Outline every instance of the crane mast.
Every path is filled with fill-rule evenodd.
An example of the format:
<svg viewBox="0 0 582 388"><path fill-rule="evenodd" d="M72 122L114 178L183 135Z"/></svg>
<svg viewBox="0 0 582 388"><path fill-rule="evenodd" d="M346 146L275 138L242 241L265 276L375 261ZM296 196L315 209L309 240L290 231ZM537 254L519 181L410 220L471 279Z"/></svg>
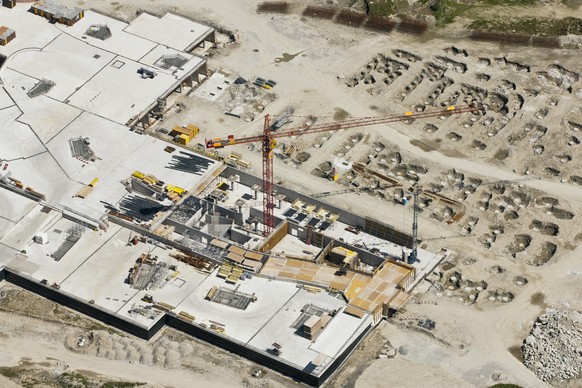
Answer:
<svg viewBox="0 0 582 388"><path fill-rule="evenodd" d="M418 200L421 189L416 183L413 189L413 210L412 241L412 250L408 258L408 264L412 264L416 262L417 258L417 249L418 227L418 219L419 207Z"/></svg>
<svg viewBox="0 0 582 388"><path fill-rule="evenodd" d="M273 177L273 149L275 145L274 141L271 137L270 124L270 116L266 114L264 124L264 130L262 140L262 153L263 175L263 230L264 236L269 236L271 233L274 226L274 210Z"/></svg>
<svg viewBox="0 0 582 388"><path fill-rule="evenodd" d="M274 209L273 178L273 151L276 145L276 139L285 137L298 136L314 133L344 129L411 120L423 118L464 113L478 111L478 107L460 107L450 106L442 110L415 113L410 111L400 115L373 117L356 118L333 122L306 125L283 131L272 132L270 128L270 116L266 114L263 131L261 135L237 138L229 134L227 138L206 139L205 143L207 148L221 148L238 144L257 143L262 143L263 193L263 208L264 236L269 236L274 227ZM413 231L415 236L417 227L417 212L415 207L415 217ZM412 252L416 261L416 248ZM412 243L416 246L416 237Z"/></svg>

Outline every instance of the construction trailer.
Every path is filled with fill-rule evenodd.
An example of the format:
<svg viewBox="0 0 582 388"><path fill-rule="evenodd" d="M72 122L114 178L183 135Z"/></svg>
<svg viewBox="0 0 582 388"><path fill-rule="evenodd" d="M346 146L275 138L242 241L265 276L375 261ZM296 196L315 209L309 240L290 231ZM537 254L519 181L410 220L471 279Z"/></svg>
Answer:
<svg viewBox="0 0 582 388"><path fill-rule="evenodd" d="M4 46L6 45L16 37L16 35L15 31L4 26L0 26L0 45Z"/></svg>
<svg viewBox="0 0 582 388"><path fill-rule="evenodd" d="M49 0L41 0L35 2L31 7L31 11L35 14L43 17L47 19L52 23L59 23L71 26L84 17L84 11L79 8L71 8L57 4Z"/></svg>
<svg viewBox="0 0 582 388"><path fill-rule="evenodd" d="M16 0L2 0L2 6L9 8L14 8L16 4Z"/></svg>

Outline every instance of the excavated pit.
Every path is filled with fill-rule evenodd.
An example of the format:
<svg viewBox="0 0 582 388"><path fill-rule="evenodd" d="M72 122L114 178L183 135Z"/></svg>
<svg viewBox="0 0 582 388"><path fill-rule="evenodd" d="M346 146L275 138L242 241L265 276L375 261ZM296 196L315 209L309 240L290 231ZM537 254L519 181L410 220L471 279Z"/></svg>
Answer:
<svg viewBox="0 0 582 388"><path fill-rule="evenodd" d="M551 236L557 236L559 232L559 226L556 224L549 222L545 222L535 219L531 222L530 226L530 230L531 229L544 235Z"/></svg>
<svg viewBox="0 0 582 388"><path fill-rule="evenodd" d="M557 245L553 243L549 242L544 242L541 247L536 253L533 257L532 261L528 264L535 266L540 266L545 264L550 261L555 254L557 250Z"/></svg>
<svg viewBox="0 0 582 388"><path fill-rule="evenodd" d="M531 244L532 238L530 235L522 234L516 234L513 241L507 248L511 255L515 258L517 253L525 251L527 247Z"/></svg>

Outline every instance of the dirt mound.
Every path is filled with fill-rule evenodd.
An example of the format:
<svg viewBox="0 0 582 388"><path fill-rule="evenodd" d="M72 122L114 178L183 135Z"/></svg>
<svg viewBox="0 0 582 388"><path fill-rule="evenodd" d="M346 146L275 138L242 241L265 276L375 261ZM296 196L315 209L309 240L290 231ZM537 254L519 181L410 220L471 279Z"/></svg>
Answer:
<svg viewBox="0 0 582 388"><path fill-rule="evenodd" d="M170 368L177 368L181 366L181 358L189 355L194 350L191 344L174 341L164 338L150 345L134 339L124 337L101 330L95 330L81 336L68 336L64 344L71 350L80 353L92 355L99 357L110 359L127 361L131 363L139 363L150 366L154 365L159 367Z"/></svg>

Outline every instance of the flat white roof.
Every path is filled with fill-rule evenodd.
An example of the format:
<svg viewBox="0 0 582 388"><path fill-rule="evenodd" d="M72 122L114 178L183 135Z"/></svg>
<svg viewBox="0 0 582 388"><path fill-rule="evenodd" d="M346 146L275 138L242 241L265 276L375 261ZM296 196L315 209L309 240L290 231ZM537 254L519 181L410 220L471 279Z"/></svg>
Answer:
<svg viewBox="0 0 582 388"><path fill-rule="evenodd" d="M3 25L5 25L16 31L16 38L5 46L0 46L0 54L7 56L24 49L33 48L39 50L49 43L62 32L46 19L27 11L30 9L31 3L16 3L15 8L0 7L0 19Z"/></svg>
<svg viewBox="0 0 582 388"><path fill-rule="evenodd" d="M129 25L106 16L90 12L74 26L53 25L43 18L27 11L29 6L19 4L13 10L0 6L0 20L12 21L18 37L9 45L0 47L0 54L9 56L0 73L2 80L12 85L7 89L10 95L16 89L30 90L39 79L47 79L56 83L46 95L31 99L24 95L33 104L42 97L47 97L70 104L71 108L88 111L124 125L129 121L155 105L157 99L168 94L179 86L181 79L203 64L205 59L171 49L152 40L123 31ZM172 15L167 18L156 19L172 25L170 32L182 37L187 36L192 29L212 29L195 23L195 27L186 19ZM154 67L154 63L163 55L177 55L185 56L189 60L179 68L166 70ZM106 25L112 30L112 37L102 40L85 35L86 30L93 24ZM143 78L136 72L142 67L148 68L158 73L153 79ZM162 27L159 41L166 39L166 27ZM39 115L43 121L51 121L53 115ZM0 103L7 104L6 99L0 95ZM48 138L54 136L54 130Z"/></svg>
<svg viewBox="0 0 582 388"><path fill-rule="evenodd" d="M193 95L199 98L211 101L213 102L220 98L225 91L234 83L235 79L228 76L220 72L215 72L199 87L193 92Z"/></svg>
<svg viewBox="0 0 582 388"><path fill-rule="evenodd" d="M91 45L125 57L137 61L158 45L157 43L123 31L129 24L93 11L89 10L84 12L84 17L72 26L68 26L56 23L55 27L64 32ZM105 25L111 30L111 37L104 40L85 35L86 31L93 25Z"/></svg>
<svg viewBox="0 0 582 388"><path fill-rule="evenodd" d="M238 282L239 286L238 291L249 294L256 294L257 302L251 302L245 310L239 309L213 302L204 299L210 289L214 286L220 286L234 289L234 285L226 283L224 279L218 277L214 274L203 281L198 288L181 303L177 306L176 311L184 311L196 317L196 323L205 322L208 326L210 320L216 321L225 325L225 334L241 342L246 343L252 339L256 334L283 306L298 290L295 284L284 282L273 282L266 279L258 278Z"/></svg>
<svg viewBox="0 0 582 388"><path fill-rule="evenodd" d="M199 57L170 48L162 45L159 45L152 50L141 59L139 62L156 68L158 73L163 73L171 75L175 77L181 77L190 72L204 62L204 59ZM179 68L173 67L169 69L164 69L156 65L156 62L163 56L174 56L178 55L188 61Z"/></svg>
<svg viewBox="0 0 582 388"><path fill-rule="evenodd" d="M43 142L47 142L58 133L78 116L83 112L72 106L60 102L45 95L30 98L26 93L39 81L35 79L10 69L5 69L3 76L4 86L6 90L14 100L22 113L18 121L29 125L36 136Z"/></svg>
<svg viewBox="0 0 582 388"><path fill-rule="evenodd" d="M160 43L178 50L185 51L191 48L193 44L201 41L205 35L212 31L212 28L201 24L180 16L168 13L160 18L147 13L141 13L125 30L125 31L147 39L153 41Z"/></svg>
<svg viewBox="0 0 582 388"><path fill-rule="evenodd" d="M6 64L8 68L16 70L38 80L43 79L52 80L55 84L46 95L60 101L65 101L97 73L111 62L116 55L90 45L83 41L66 34L61 34L41 50L28 50L15 53Z"/></svg>
<svg viewBox="0 0 582 388"><path fill-rule="evenodd" d="M219 166L214 160L199 156L201 172L197 174L170 168L175 157L189 155L180 153L180 149L171 154L163 151L168 144L161 140L131 132L126 127L90 113L85 112L60 132L47 146L51 153L71 179L88 185L94 178L100 178L93 191L86 199L62 197L59 203L73 206L77 204L102 212L104 211L103 201L113 204L117 203L127 192L120 181L129 178L134 171L140 171L146 174L151 174L163 181L190 190L202 180L206 174ZM85 163L72 157L68 140L79 137L88 138L91 148L99 159L94 162Z"/></svg>
<svg viewBox="0 0 582 388"><path fill-rule="evenodd" d="M334 358L338 356L340 351L345 348L347 344L351 343L360 334L371 324L372 318L369 314L361 319L341 312L335 315L325 328L310 347L310 349L328 356Z"/></svg>
<svg viewBox="0 0 582 388"><path fill-rule="evenodd" d="M8 94L4 89L4 87L0 87L0 110L14 105L14 103Z"/></svg>
<svg viewBox="0 0 582 388"><path fill-rule="evenodd" d="M45 150L41 143L36 137L33 131L26 124L16 121L22 114L18 107L14 106L0 110L0 134L1 138L0 145L0 158L8 160L18 159L24 157L29 157L44 152Z"/></svg>
<svg viewBox="0 0 582 388"><path fill-rule="evenodd" d="M301 367L303 369L320 354L318 351L310 349L312 341L304 337L295 331L297 330L290 326L299 318L302 313L301 311L305 305L310 304L329 310L336 310L341 308L346 304L343 300L331 296L323 291L319 293L310 293L301 288L280 310L261 331L256 334L249 344L259 349L264 350L272 347L273 342L276 342L282 346L281 353L279 357Z"/></svg>
<svg viewBox="0 0 582 388"><path fill-rule="evenodd" d="M116 57L80 89L69 98L70 104L79 108L107 118L125 126L129 120L142 113L177 82L173 76L159 72L153 79L143 78L137 72L143 65L137 62L121 57Z"/></svg>

